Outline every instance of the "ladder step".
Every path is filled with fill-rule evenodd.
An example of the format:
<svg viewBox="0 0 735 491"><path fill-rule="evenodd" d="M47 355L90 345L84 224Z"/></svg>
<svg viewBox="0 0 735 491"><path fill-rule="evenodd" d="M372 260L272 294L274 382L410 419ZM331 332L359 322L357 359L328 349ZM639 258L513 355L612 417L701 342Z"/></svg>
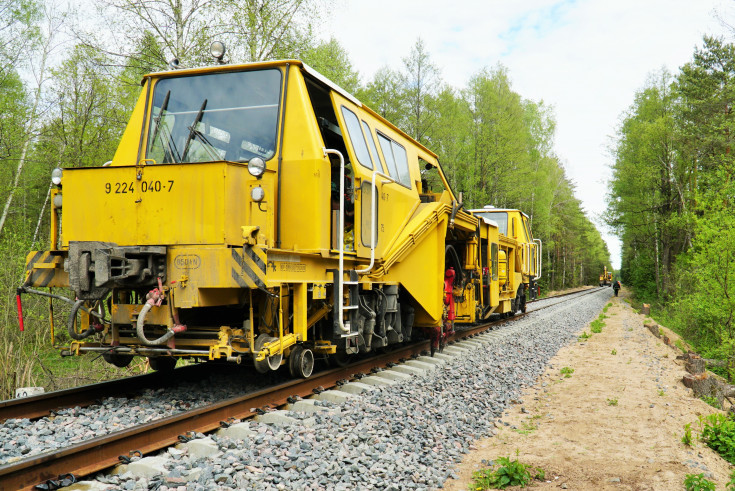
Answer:
<svg viewBox="0 0 735 491"><path fill-rule="evenodd" d="M340 336L343 338L348 338L357 336L358 334L357 332L353 332L355 333L343 334Z"/></svg>
<svg viewBox="0 0 735 491"><path fill-rule="evenodd" d="M359 281L343 281L342 284L345 285L358 285L359 283Z"/></svg>
<svg viewBox="0 0 735 491"><path fill-rule="evenodd" d="M343 306L343 310L350 310L357 309L360 307L356 305L349 305L347 306Z"/></svg>

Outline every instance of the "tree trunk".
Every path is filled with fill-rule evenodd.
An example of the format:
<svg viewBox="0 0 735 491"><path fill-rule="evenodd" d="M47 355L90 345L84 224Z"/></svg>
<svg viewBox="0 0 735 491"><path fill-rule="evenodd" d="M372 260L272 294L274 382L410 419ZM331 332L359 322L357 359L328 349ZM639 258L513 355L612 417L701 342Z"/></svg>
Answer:
<svg viewBox="0 0 735 491"><path fill-rule="evenodd" d="M53 38L54 28L49 19L49 31L42 49L41 62L39 73L37 79L37 86L35 92L33 105L29 116L25 139L19 160L13 184L11 188L2 213L0 217L0 235L1 235L16 191L18 187L21 175L25 162L27 152L33 135L35 131L38 107L41 99L42 90L42 86L45 80L45 70L48 57L52 48L51 43Z"/></svg>

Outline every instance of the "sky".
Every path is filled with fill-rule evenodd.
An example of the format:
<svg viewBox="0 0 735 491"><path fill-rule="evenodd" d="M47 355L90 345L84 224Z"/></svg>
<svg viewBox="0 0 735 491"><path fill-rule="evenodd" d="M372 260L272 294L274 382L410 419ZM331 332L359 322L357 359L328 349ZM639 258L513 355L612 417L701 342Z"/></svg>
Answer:
<svg viewBox="0 0 735 491"><path fill-rule="evenodd" d="M703 35L716 35L732 41L733 34L719 19L735 25L735 0L400 0L334 0L335 9L323 28L322 36L334 36L347 51L352 64L366 83L382 65L399 70L418 38L422 38L433 63L440 69L444 83L463 89L471 77L485 67L491 68L499 63L507 67L515 91L525 98L553 106L557 123L555 151L576 188L576 194L588 216L597 225L610 251L613 267L620 268L620 240L609 232L600 218L606 207L605 201L613 158L610 152L619 122L650 75L665 67L673 73L692 58L696 46L701 46Z"/></svg>

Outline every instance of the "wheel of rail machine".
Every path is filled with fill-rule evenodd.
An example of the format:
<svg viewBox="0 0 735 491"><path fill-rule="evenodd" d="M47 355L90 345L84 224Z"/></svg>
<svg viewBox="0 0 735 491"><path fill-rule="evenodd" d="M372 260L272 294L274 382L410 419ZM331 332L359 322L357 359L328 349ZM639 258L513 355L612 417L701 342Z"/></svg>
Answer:
<svg viewBox="0 0 735 491"><path fill-rule="evenodd" d="M255 369L260 373L266 373L270 370L276 371L280 366L283 356L282 352L278 354L268 357L261 361L256 361L255 356L262 348L267 343L275 342L278 339L264 333L258 336L255 341L253 357Z"/></svg>
<svg viewBox="0 0 735 491"><path fill-rule="evenodd" d="M311 350L302 346L296 346L291 352L289 359L289 370L292 377L297 378L308 378L312 374L314 367L314 356Z"/></svg>
<svg viewBox="0 0 735 491"><path fill-rule="evenodd" d="M108 363L120 368L124 368L128 366L134 358L133 355L129 355L117 353L103 353L102 358Z"/></svg>
<svg viewBox="0 0 735 491"><path fill-rule="evenodd" d="M149 357L149 361L150 367L154 370L158 372L169 373L173 371L176 365L177 361L175 357L166 356L164 357Z"/></svg>

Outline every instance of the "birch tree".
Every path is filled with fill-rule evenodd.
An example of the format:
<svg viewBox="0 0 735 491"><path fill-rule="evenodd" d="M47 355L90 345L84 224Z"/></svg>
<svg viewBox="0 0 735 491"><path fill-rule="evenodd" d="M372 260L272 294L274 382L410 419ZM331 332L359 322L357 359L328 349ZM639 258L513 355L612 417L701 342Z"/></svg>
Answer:
<svg viewBox="0 0 735 491"><path fill-rule="evenodd" d="M32 99L24 128L24 137L19 143L21 150L16 168L0 219L0 235L1 237L16 192L18 188L31 142L37 132L38 122L44 87L48 80L48 61L53 51L59 47L56 40L56 36L65 20L65 14L54 9L54 7L45 6L43 10L44 24L37 58L31 58L29 61L35 84Z"/></svg>

